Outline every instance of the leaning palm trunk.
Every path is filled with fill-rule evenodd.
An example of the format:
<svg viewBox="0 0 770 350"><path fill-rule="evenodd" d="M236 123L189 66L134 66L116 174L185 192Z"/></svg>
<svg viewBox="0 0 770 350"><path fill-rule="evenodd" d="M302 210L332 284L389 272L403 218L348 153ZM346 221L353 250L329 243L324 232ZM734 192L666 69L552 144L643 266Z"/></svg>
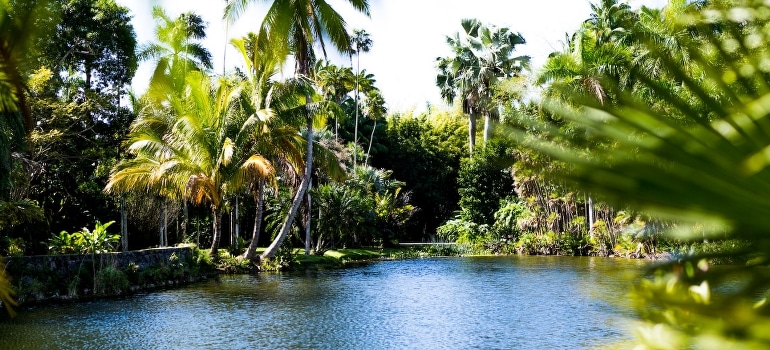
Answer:
<svg viewBox="0 0 770 350"><path fill-rule="evenodd" d="M306 167L304 177L300 187L294 197L292 205L279 233L268 248L260 255L260 260L270 259L274 257L278 250L290 231L292 225L304 196L311 181L312 177L313 143L313 138L312 119L309 115L306 120L307 124L307 146ZM311 223L308 220L308 225Z"/></svg>
<svg viewBox="0 0 770 350"><path fill-rule="evenodd" d="M377 120L375 117L374 122L374 124L369 142L369 144L366 155L365 164L368 164L370 154L373 141L374 135L376 128L377 124Z"/></svg>
<svg viewBox="0 0 770 350"><path fill-rule="evenodd" d="M260 180L258 184L257 194L256 213L254 223L254 228L251 241L246 251L243 256L243 258L248 259L253 259L258 244L260 231L261 231L261 225L263 213L264 184L264 180Z"/></svg>
<svg viewBox="0 0 770 350"><path fill-rule="evenodd" d="M306 232L305 241L305 255L309 255L311 243L311 211L312 205L311 201L310 188L313 184L309 182L308 189L306 192L307 200L307 223L305 228Z"/></svg>
<svg viewBox="0 0 770 350"><path fill-rule="evenodd" d="M209 253L212 257L216 254L219 244L221 233L221 226L222 212L220 208L216 207L212 209L214 217L213 228L212 244Z"/></svg>
<svg viewBox="0 0 770 350"><path fill-rule="evenodd" d="M303 200L304 194L307 189L307 186L309 182L307 175L303 180L293 200L292 206L285 220L282 225L278 235L271 244L260 256L260 260L263 260L273 258L288 234L298 211L300 205Z"/></svg>

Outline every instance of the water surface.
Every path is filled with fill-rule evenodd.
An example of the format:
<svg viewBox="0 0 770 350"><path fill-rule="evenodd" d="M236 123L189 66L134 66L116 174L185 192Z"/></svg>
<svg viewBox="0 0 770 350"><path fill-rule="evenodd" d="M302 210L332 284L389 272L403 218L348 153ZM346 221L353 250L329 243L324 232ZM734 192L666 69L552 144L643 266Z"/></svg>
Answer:
<svg viewBox="0 0 770 350"><path fill-rule="evenodd" d="M592 348L628 339L625 320L633 315L620 306L628 290L625 272L637 270L644 262L603 258L545 257L517 257L446 258L380 262L352 269L295 273L228 276L178 289L132 296L122 299L22 309L15 320L0 322L0 348L17 349L210 349L262 348L281 349L403 349L410 348L433 349L521 349Z"/></svg>

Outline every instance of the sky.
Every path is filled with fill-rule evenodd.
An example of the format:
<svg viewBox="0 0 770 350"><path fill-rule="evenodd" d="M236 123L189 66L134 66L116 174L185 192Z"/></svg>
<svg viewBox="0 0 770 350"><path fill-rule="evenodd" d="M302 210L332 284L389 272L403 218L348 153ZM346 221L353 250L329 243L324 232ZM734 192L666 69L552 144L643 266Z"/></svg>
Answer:
<svg viewBox="0 0 770 350"><path fill-rule="evenodd" d="M507 27L522 34L526 41L525 45L517 46L515 55L531 55L533 72L540 67L550 53L562 49L566 33L573 33L590 15L590 0L369 0L371 17L358 13L344 0L328 0L347 22L349 31L362 28L369 33L373 43L370 52L361 54L360 67L373 74L391 112L424 111L427 104L442 105L439 90L435 85L436 69L436 58L451 54L445 38L461 30L460 21L464 18L476 18L487 24ZM200 15L208 23L207 38L202 44L210 50L214 59L214 73L237 66L240 58L226 43L232 38L240 37L251 31L257 31L269 1L255 0L244 15L230 26L222 19L226 0L115 0L120 4L129 8L133 16L132 22L140 45L154 40L155 23L151 15L152 6L157 4L163 7L168 15L173 18L184 12L192 11ZM135 91L140 93L146 89L153 63L142 63L132 84ZM668 0L627 0L634 9L641 6L662 7ZM335 64L349 66L351 59L334 54L328 58ZM293 74L291 66L285 74Z"/></svg>

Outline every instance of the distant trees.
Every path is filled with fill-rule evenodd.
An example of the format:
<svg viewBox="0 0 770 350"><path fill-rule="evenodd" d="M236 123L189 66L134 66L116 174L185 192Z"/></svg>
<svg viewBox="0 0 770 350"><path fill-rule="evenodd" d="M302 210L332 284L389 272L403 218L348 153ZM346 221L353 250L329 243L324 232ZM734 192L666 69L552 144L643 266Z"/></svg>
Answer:
<svg viewBox="0 0 770 350"><path fill-rule="evenodd" d="M452 56L437 58L437 67L439 71L436 81L442 96L450 104L457 100L461 102L463 112L468 115L469 125L469 154L473 155L475 144L477 116L485 116L484 143L491 137L492 123L499 118L500 103L493 98L495 84L502 79L520 76L529 65L529 56L513 56L516 46L525 44L524 37L508 28L484 25L478 19L462 19L461 24L464 31L462 37L459 32L452 37L447 36L446 40L453 52Z"/></svg>

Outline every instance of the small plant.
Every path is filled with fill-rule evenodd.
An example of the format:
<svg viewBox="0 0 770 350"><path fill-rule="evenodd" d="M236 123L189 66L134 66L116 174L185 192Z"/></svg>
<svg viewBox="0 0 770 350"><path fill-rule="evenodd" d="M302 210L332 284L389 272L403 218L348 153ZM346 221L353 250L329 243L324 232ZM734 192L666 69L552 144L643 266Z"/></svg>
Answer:
<svg viewBox="0 0 770 350"><path fill-rule="evenodd" d="M120 235L111 235L107 232L107 228L115 222L113 221L102 224L97 221L93 230L84 227L80 232L70 233L63 231L49 239L49 251L54 254L69 254L104 253L114 251L117 243L120 241Z"/></svg>
<svg viewBox="0 0 770 350"><path fill-rule="evenodd" d="M54 234L49 240L48 245L49 252L53 254L74 254L79 253L79 250L75 243L75 239L73 236L76 234L71 234L65 231L61 231L58 235Z"/></svg>
<svg viewBox="0 0 770 350"><path fill-rule="evenodd" d="M287 245L283 245L279 250L275 257L271 259L267 259L260 261L260 270L265 271L280 271L289 270L295 266L299 263L294 255L293 256L292 248Z"/></svg>
<svg viewBox="0 0 770 350"><path fill-rule="evenodd" d="M239 256L234 256L230 254L227 250L219 249L217 256L218 261L216 265L217 269L224 271L226 273L244 273L250 271L252 267L250 260L246 259L243 259Z"/></svg>
<svg viewBox="0 0 770 350"><path fill-rule="evenodd" d="M134 284L138 284L139 280L140 266L134 262L129 262L125 268L124 267L124 272L129 282Z"/></svg>
<svg viewBox="0 0 770 350"><path fill-rule="evenodd" d="M102 294L115 295L120 294L129 287L129 282L125 273L116 268L108 266L98 271L95 277L95 294Z"/></svg>
<svg viewBox="0 0 770 350"><path fill-rule="evenodd" d="M8 239L8 248L7 250L8 256L15 257L23 256L24 254L26 245L23 239L19 237L20 238L14 238Z"/></svg>

